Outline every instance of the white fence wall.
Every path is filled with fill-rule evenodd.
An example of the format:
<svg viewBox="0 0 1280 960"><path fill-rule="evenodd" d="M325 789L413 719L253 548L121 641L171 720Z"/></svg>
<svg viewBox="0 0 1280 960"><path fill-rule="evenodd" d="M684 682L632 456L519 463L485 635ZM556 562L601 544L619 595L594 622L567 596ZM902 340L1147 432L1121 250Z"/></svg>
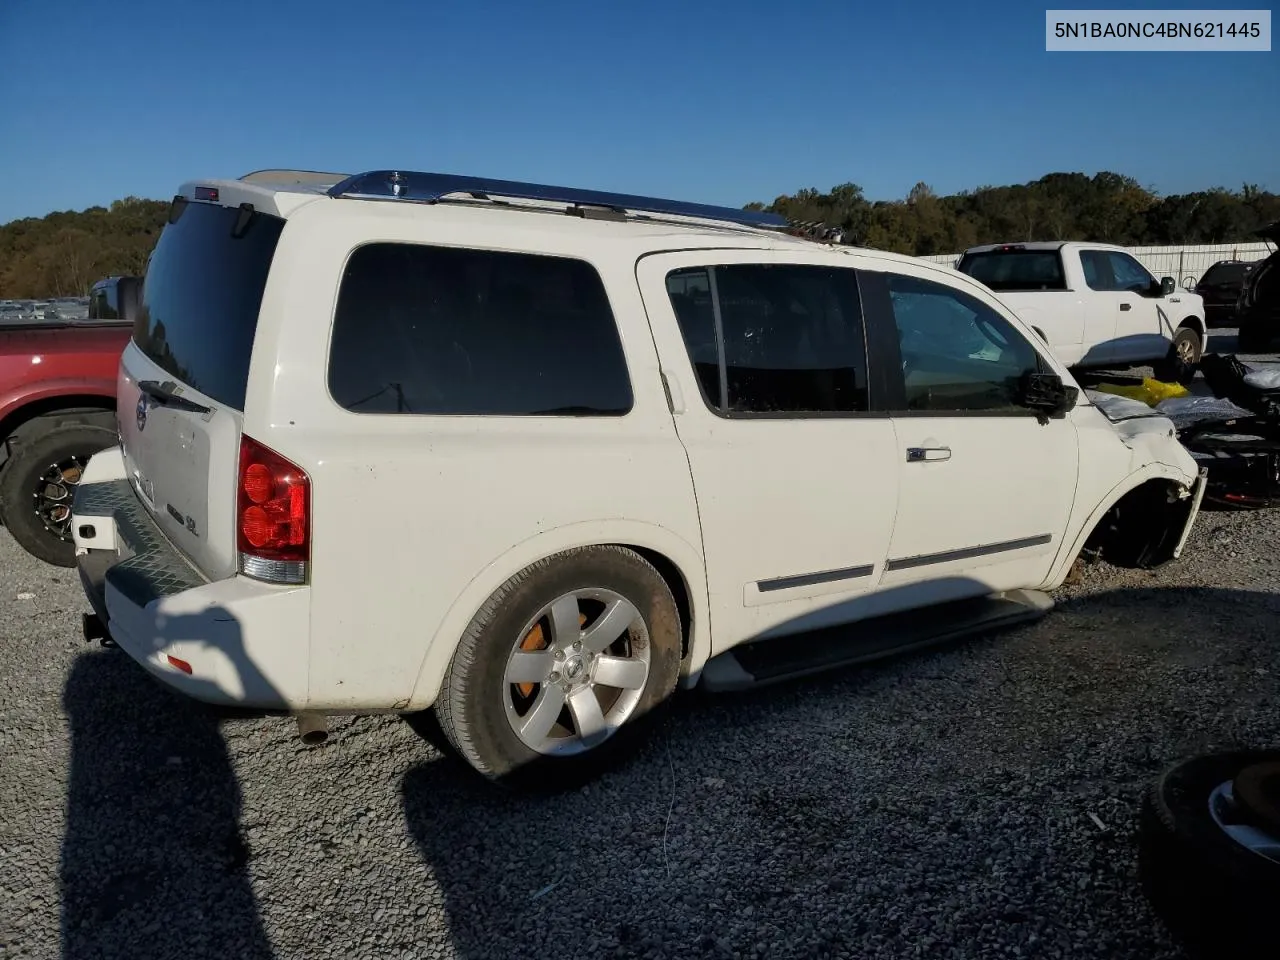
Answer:
<svg viewBox="0 0 1280 960"><path fill-rule="evenodd" d="M1157 277L1173 276L1183 288L1192 289L1207 269L1218 260L1235 259L1251 261L1264 259L1271 251L1266 243L1261 241L1235 244L1132 247L1127 249ZM926 256L921 259L953 266L958 262L960 254Z"/></svg>

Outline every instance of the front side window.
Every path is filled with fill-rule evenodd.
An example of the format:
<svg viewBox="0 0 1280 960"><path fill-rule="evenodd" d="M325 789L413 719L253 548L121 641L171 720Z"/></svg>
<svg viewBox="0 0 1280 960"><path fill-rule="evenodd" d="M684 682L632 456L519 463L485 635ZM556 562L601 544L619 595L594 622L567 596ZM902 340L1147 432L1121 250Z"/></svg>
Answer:
<svg viewBox="0 0 1280 960"><path fill-rule="evenodd" d="M866 351L856 273L853 269L794 264L728 264L672 271L667 278L667 290L692 364L707 403L722 415L821 415L857 413L868 410Z"/></svg>
<svg viewBox="0 0 1280 960"><path fill-rule="evenodd" d="M1115 290L1137 293L1145 293L1149 291L1155 281L1151 274L1134 258L1126 254L1118 252L1112 252L1108 254L1112 272L1115 279Z"/></svg>
<svg viewBox="0 0 1280 960"><path fill-rule="evenodd" d="M333 327L328 376L330 393L341 406L356 413L514 416L621 416L632 408L632 391L618 330L599 273L586 262L570 258L400 243L373 243L352 253L342 279Z"/></svg>
<svg viewBox="0 0 1280 960"><path fill-rule="evenodd" d="M901 353L907 411L960 411L1027 412L1019 402L1023 376L1042 371L1040 356L1028 340L998 313L968 294L943 284L891 273L887 279Z"/></svg>

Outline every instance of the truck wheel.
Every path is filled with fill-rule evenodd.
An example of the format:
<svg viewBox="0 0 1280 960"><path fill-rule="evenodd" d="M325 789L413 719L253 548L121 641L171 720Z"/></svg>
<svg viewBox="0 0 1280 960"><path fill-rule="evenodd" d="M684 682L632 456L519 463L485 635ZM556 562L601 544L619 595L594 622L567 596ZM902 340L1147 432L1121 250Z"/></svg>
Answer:
<svg viewBox="0 0 1280 960"><path fill-rule="evenodd" d="M1202 351L1202 338L1193 328L1181 327L1175 333L1168 354L1165 359L1152 367L1155 379L1165 382L1176 382L1187 386L1193 381Z"/></svg>
<svg viewBox="0 0 1280 960"><path fill-rule="evenodd" d="M74 493L84 467L92 455L117 443L119 439L113 431L89 422L67 422L55 417L37 418L25 424L12 445L13 454L0 473L0 505L5 525L20 546L37 558L57 566L70 567L76 565L71 527L71 510Z"/></svg>
<svg viewBox="0 0 1280 960"><path fill-rule="evenodd" d="M502 585L477 613L458 646L435 704L441 727L453 748L481 775L514 786L561 786L591 775L626 748L675 690L681 652L681 620L671 591L657 570L635 552L614 545L574 549L534 564Z"/></svg>
<svg viewBox="0 0 1280 960"><path fill-rule="evenodd" d="M1200 755L1168 769L1144 799L1139 832L1139 869L1147 897L1171 931L1196 955L1208 957L1268 956L1274 952L1274 907L1280 900L1280 835L1273 828L1280 811L1280 750L1258 750Z"/></svg>

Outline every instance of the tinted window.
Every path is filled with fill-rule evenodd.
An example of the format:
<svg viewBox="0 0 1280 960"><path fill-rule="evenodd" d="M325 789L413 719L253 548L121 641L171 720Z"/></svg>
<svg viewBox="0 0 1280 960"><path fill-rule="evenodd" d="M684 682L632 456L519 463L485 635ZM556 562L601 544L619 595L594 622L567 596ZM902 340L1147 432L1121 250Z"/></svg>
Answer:
<svg viewBox="0 0 1280 960"><path fill-rule="evenodd" d="M118 305L118 291L115 283L109 283L94 287L90 300L88 319L118 319L120 315Z"/></svg>
<svg viewBox="0 0 1280 960"><path fill-rule="evenodd" d="M1018 404L1020 379L1026 374L1041 371L1040 357L1028 341L998 313L963 292L939 283L889 274L888 283L901 349L907 410L916 411L994 411L1026 410Z"/></svg>
<svg viewBox="0 0 1280 960"><path fill-rule="evenodd" d="M1105 291L1113 289L1113 281L1110 264L1107 256L1104 252L1096 251L1080 251L1080 259L1087 286L1096 291Z"/></svg>
<svg viewBox="0 0 1280 960"><path fill-rule="evenodd" d="M710 268L696 268L671 272L667 278L667 289L684 342L704 397L713 407L720 409L722 405L719 346L710 289Z"/></svg>
<svg viewBox="0 0 1280 960"><path fill-rule="evenodd" d="M1066 284L1059 253L1054 250L1012 250L983 252L964 256L957 268L995 291L1022 291L1065 290Z"/></svg>
<svg viewBox="0 0 1280 960"><path fill-rule="evenodd" d="M1242 282L1249 266L1248 264L1240 263L1238 264L1219 264L1212 267L1206 272L1201 281L1204 285L1223 285L1238 284Z"/></svg>
<svg viewBox="0 0 1280 960"><path fill-rule="evenodd" d="M164 226L145 278L141 308L134 329L134 341L155 362L174 377L224 405L242 410L254 337L264 287L284 221L262 213L253 214L239 232L235 232L240 210L191 201L175 222Z"/></svg>
<svg viewBox="0 0 1280 960"><path fill-rule="evenodd" d="M809 414L858 412L868 409L866 360L861 311L855 270L814 266L741 264L679 270L668 275L667 289L706 401L715 409L728 413ZM717 338L717 307L722 338Z"/></svg>
<svg viewBox="0 0 1280 960"><path fill-rule="evenodd" d="M387 243L364 246L351 255L342 280L334 324L328 384L335 401L353 412L477 415L623 415L632 407L632 392L617 327L599 274L584 261L548 256Z"/></svg>

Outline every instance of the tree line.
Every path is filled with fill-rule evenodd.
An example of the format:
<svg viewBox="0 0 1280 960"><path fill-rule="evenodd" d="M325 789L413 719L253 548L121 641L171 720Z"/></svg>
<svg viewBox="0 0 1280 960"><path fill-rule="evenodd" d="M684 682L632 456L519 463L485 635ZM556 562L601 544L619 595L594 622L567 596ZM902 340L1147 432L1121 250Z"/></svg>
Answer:
<svg viewBox="0 0 1280 960"><path fill-rule="evenodd" d="M24 218L0 226L0 299L39 299L51 297L87 295L92 284L105 276L141 274L167 217L169 202L128 197L106 207L96 206L80 212L54 212L42 218Z"/></svg>
<svg viewBox="0 0 1280 960"><path fill-rule="evenodd" d="M957 253L977 244L1008 241L1071 240L1112 243L1128 246L1204 244L1256 241L1253 230L1280 219L1280 195L1246 184L1238 192L1222 188L1162 197L1127 176L1104 171L1092 177L1079 173L1052 173L1028 184L984 187L940 197L926 183L918 183L902 201L868 201L858 185L846 182L824 193L811 188L778 197L771 204L753 203L747 208L774 212L802 222L820 222L842 230L845 243L919 256Z"/></svg>
<svg viewBox="0 0 1280 960"><path fill-rule="evenodd" d="M1243 242L1253 240L1253 230L1280 219L1280 195L1246 184L1238 192L1222 188L1162 197L1129 176L1104 171L1091 177L1081 173L1053 173L1027 184L984 187L940 197L926 183L918 183L903 200L870 201L856 183L839 184L826 192L810 189L747 205L747 209L768 210L801 222L819 222L841 229L845 243L921 256L954 253L979 243L1038 240L1084 240L1133 246ZM105 276L141 274L166 218L169 202L128 197L110 205L13 221L0 227L0 300L86 295L93 282Z"/></svg>

